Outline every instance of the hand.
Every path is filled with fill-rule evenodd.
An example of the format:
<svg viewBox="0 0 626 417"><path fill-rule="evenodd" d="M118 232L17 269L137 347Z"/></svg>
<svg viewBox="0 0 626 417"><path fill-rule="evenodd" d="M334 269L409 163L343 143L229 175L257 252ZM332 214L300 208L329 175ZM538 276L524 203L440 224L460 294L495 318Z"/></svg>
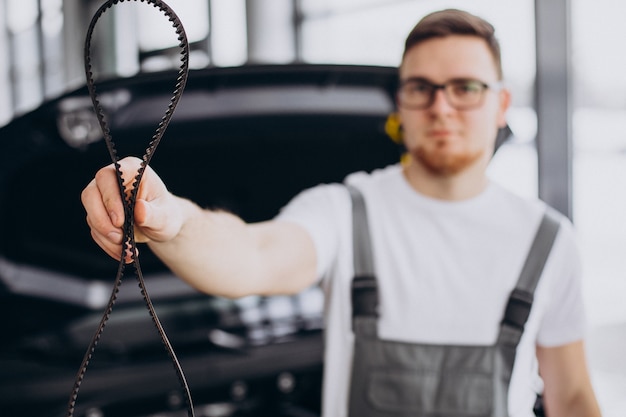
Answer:
<svg viewBox="0 0 626 417"><path fill-rule="evenodd" d="M123 204L121 199L114 165L112 164L99 170L92 181L86 186L81 195L81 200L87 213L87 222L91 230L92 239L109 255L119 261L122 251L122 245L124 218ZM169 192L158 175L148 166L144 173L138 190L135 208L135 239L137 243L152 241L162 242L170 240L176 236L182 226L182 210L179 210L179 199ZM119 161L124 180L125 187L129 190L141 163L141 159L130 157ZM130 254L126 254L125 259L127 263L131 261Z"/></svg>

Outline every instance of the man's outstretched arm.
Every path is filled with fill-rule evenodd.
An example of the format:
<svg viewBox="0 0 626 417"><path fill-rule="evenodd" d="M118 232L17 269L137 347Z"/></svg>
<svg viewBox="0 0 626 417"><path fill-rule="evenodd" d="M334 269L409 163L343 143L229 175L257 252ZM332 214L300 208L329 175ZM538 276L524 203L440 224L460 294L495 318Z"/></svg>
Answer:
<svg viewBox="0 0 626 417"><path fill-rule="evenodd" d="M135 211L135 237L137 242L146 242L159 258L177 275L196 288L207 293L229 297L238 297L251 294L278 294L295 293L314 283L316 276L316 255L312 240L304 229L295 224L271 221L253 224L247 224L237 217L227 212L205 210L190 201L171 194L156 173L149 166L144 174L137 196ZM81 195L93 239L109 255L119 260L122 251L122 226L124 222L124 213L113 165L100 169ZM125 158L120 163L125 178L132 179L141 162L135 158Z"/></svg>

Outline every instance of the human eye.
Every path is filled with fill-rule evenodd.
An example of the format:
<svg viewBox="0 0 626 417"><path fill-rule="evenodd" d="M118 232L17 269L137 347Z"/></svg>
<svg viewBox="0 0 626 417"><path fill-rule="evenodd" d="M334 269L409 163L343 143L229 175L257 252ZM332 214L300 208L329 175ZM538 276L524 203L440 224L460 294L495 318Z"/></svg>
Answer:
<svg viewBox="0 0 626 417"><path fill-rule="evenodd" d="M459 80L451 83L452 89L455 95L460 96L469 95L473 95L481 93L485 89L484 85L480 82L475 80Z"/></svg>
<svg viewBox="0 0 626 417"><path fill-rule="evenodd" d="M403 86L403 91L404 89L405 94L416 95L430 94L432 89L432 85L424 81L416 80L410 80L412 81L405 82Z"/></svg>

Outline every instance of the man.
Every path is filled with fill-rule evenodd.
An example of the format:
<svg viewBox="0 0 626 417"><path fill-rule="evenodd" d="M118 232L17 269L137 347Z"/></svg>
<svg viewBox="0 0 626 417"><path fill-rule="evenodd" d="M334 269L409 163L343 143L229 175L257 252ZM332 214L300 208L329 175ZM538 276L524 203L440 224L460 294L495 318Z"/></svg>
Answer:
<svg viewBox="0 0 626 417"><path fill-rule="evenodd" d="M366 201L380 301L376 328L380 338L404 346L492 346L497 338L507 300L515 284L546 206L539 201L525 201L490 182L485 173L499 128L505 126L505 115L510 103L510 93L502 85L500 51L491 25L479 18L458 10L445 10L423 18L409 35L399 72L400 84L397 99L404 143L410 158L406 164L349 176L345 182L358 189ZM393 369L386 365L377 375L365 375L371 391L356 392L354 371L360 367L354 356L355 337L352 318L351 287L354 274L351 200L344 185L322 185L299 194L275 220L248 225L230 213L205 210L168 192L156 173L148 168L140 185L135 212L137 241L146 243L178 276L205 293L228 297L295 293L320 281L326 292L327 311L324 395L324 416L362 415L460 415L473 407L485 416L531 417L539 381L536 367L543 381L545 406L549 417L600 416L587 371L583 343L583 318L578 257L570 222L561 217L559 230L536 289L532 309L516 351L514 367L502 394L475 375L443 376L432 370L438 383L432 385L429 370L410 373L401 369L392 378L401 379L397 391L384 382ZM113 166L102 168L81 194L93 238L111 257L120 257L123 213ZM122 171L131 179L140 162L132 157L121 161ZM417 382L416 388L403 398L397 393ZM455 404L430 398L427 389L435 389L430 397L450 397ZM497 411L491 404L502 403L507 411ZM452 393L442 394L442 386L455 387ZM472 398L461 398L466 387Z"/></svg>

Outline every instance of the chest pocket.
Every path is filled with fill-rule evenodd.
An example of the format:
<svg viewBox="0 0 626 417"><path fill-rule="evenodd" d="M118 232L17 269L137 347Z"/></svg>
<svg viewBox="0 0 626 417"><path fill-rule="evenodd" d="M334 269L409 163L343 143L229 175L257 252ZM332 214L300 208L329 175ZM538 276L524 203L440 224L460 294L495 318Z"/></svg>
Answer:
<svg viewBox="0 0 626 417"><path fill-rule="evenodd" d="M508 390L517 347L533 302L533 294L559 228L559 218L549 210L544 215L515 288L510 295L500 326L498 338L494 345L478 346L422 344L382 340L377 335L378 307L379 303L365 203L362 195L356 188L348 186L352 200L355 277L352 282L352 321L355 338L348 409L351 417L506 417L508 413Z"/></svg>

